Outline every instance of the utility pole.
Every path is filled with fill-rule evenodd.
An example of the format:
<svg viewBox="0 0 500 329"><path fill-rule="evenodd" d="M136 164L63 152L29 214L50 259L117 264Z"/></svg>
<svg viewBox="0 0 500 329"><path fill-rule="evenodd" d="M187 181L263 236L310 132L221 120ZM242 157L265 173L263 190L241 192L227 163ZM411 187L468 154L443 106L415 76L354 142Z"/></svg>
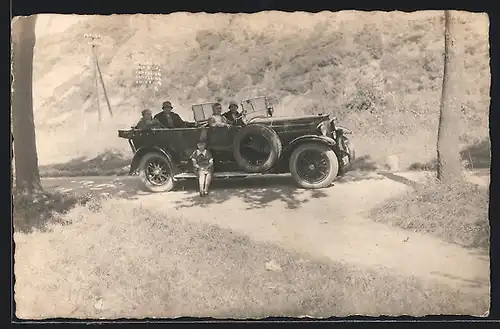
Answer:
<svg viewBox="0 0 500 329"><path fill-rule="evenodd" d="M150 86L152 86L154 99L156 100L156 93L159 89L162 84L162 74L160 65L153 63L138 63L136 69L136 85L143 86L148 90ZM146 102L143 96L143 106L145 106ZM146 97L149 97L149 93L146 93Z"/></svg>
<svg viewBox="0 0 500 329"><path fill-rule="evenodd" d="M102 117L100 109L99 95L98 82L97 61L97 57L95 55L95 47L97 47L100 42L101 42L102 38L100 34L94 34L90 33L84 35L84 38L88 40L88 41L91 46L91 60L93 68L96 98L96 102L99 122L101 121Z"/></svg>
<svg viewBox="0 0 500 329"><path fill-rule="evenodd" d="M98 34L89 33L84 35L84 36L88 41L91 46L93 63L94 69L94 75L95 85L96 99L98 115L99 122L102 121L102 114L100 109L99 94L99 87L98 85L100 81L103 91L110 116L113 117L113 113L110 104L108 96L100 68L97 53L97 49L100 45L102 41L102 35Z"/></svg>

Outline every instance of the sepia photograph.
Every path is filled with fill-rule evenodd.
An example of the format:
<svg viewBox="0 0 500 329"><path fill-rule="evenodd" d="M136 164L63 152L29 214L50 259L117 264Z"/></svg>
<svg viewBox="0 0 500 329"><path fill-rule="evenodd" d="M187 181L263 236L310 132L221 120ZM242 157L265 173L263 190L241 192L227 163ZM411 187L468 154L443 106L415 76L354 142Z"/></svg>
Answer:
<svg viewBox="0 0 500 329"><path fill-rule="evenodd" d="M450 10L422 11L354 11L225 13L117 14L109 15L41 14L11 18L11 162L15 316L21 320L62 319L110 320L196 317L239 320L284 317L320 319L358 315L369 316L488 315L490 311L490 229L489 216L491 147L490 138L490 73L489 16L485 13Z"/></svg>

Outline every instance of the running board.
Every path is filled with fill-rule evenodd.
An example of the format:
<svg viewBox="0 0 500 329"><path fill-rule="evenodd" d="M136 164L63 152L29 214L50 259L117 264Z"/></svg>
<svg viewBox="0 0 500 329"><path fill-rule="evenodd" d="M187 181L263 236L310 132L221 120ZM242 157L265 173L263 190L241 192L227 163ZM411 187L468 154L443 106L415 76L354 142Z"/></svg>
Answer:
<svg viewBox="0 0 500 329"><path fill-rule="evenodd" d="M258 173L251 173L231 172L217 172L212 175L213 178L238 178L257 177L261 177L265 175L266 174ZM193 173L182 173L177 175L176 176L175 174L174 179L193 179L197 176Z"/></svg>

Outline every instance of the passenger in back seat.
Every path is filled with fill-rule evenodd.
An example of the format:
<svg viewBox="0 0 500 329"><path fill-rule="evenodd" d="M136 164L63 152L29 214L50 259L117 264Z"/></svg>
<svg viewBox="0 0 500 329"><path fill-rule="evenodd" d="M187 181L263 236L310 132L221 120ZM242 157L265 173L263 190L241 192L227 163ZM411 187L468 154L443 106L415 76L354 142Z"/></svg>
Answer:
<svg viewBox="0 0 500 329"><path fill-rule="evenodd" d="M158 128L162 128L162 124L156 119L152 117L152 111L148 109L144 109L141 113L142 117L135 127L135 129L147 129Z"/></svg>
<svg viewBox="0 0 500 329"><path fill-rule="evenodd" d="M223 116L222 115L222 107L220 103L215 103L212 108L213 108L213 115L208 119L208 123L210 127L231 127L231 125L227 119Z"/></svg>

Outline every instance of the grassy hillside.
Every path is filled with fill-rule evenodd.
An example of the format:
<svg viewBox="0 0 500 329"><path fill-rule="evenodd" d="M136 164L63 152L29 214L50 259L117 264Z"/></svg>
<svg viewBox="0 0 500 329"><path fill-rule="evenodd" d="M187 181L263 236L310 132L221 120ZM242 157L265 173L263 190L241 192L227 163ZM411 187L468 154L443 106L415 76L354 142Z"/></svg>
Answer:
<svg viewBox="0 0 500 329"><path fill-rule="evenodd" d="M245 97L266 94L273 98L277 115L327 112L338 116L342 124L354 130L359 155L367 155L380 164L387 155L399 155L401 167L416 162L426 163L434 157L443 67L444 25L442 11L415 13L352 12L292 13L266 12L250 15L176 13L162 16L97 16L75 24L63 32L41 37L36 44L34 80L35 112L40 165L62 162L81 157L92 157L108 150L129 153L127 141L117 138L117 129L135 124L144 105L158 110L163 99L172 99L177 112L187 119L191 119L190 106L197 101L211 101L219 97L226 104L231 99L241 100ZM460 42L464 45L463 105L460 111L462 118L462 141L465 146L488 139L488 122L490 77L488 39L488 19L486 15L463 13ZM112 121L105 112L105 121L98 125L89 47L83 35L90 32L103 34L103 43L99 50L99 58L115 115ZM138 61L153 61L162 65L164 81L155 98L152 91L137 88L134 84L134 70ZM101 90L101 109L106 110Z"/></svg>

